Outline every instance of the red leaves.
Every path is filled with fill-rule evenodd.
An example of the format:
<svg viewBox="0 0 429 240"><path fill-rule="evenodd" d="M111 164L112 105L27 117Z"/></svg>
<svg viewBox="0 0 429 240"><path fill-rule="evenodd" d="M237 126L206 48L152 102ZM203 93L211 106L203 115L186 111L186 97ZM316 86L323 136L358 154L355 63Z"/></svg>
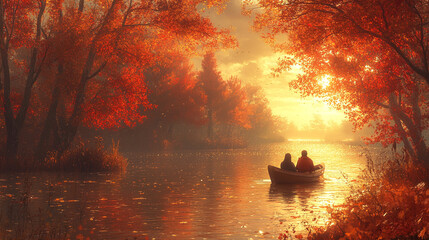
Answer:
<svg viewBox="0 0 429 240"><path fill-rule="evenodd" d="M294 236L296 237L295 238L299 239L303 239L304 238L302 234L298 234Z"/></svg>
<svg viewBox="0 0 429 240"><path fill-rule="evenodd" d="M93 82L89 84L87 94L89 100L85 106L85 113L84 124L90 127L101 128L117 128L123 126L134 127L137 123L141 123L145 118L144 112L152 107L147 98L147 90L142 73L133 68L122 68L114 77L108 78L104 81L100 82Z"/></svg>
<svg viewBox="0 0 429 240"><path fill-rule="evenodd" d="M427 84L424 90L416 90L416 86L421 87L423 78L429 83L428 72L419 67L427 64L428 48L422 47L421 42L427 42L427 38L420 31L427 31L427 26L420 20L429 18L424 4L418 1L411 4L401 1L367 1L363 2L337 1L306 1L300 0L283 2L263 0L258 2L263 9L263 13L256 13L255 27L262 32L274 49L288 57L292 56L294 61L280 61L276 71L280 72L297 63L302 66L302 74L289 85L300 91L303 96L315 96L325 100L333 107L344 111L358 129L375 121L376 133L371 142L382 142L387 144L399 140L398 136L401 126L394 124L387 108L389 97L393 94L400 100L400 110L407 116L400 120L407 122L406 118L414 119L414 123L406 125L407 129L419 128L421 122L426 129L428 123L427 118L419 119L419 108L424 109L428 104L422 93L418 98L418 107L412 107L411 94L416 91L420 93L427 91ZM327 76L330 78L329 86L323 85L320 80ZM407 131L407 138L418 133ZM282 34L287 34L288 38L284 38ZM414 143L422 140L414 139Z"/></svg>
<svg viewBox="0 0 429 240"><path fill-rule="evenodd" d="M148 100L143 74L144 70L155 63L168 59L173 52L181 51L187 54L194 54L200 50L202 43L209 48L225 47L234 45L234 41L226 30L218 30L208 19L201 16L196 6L203 4L211 6L220 6L223 1L171 1L133 2L131 6L126 2L101 1L93 4L89 0L82 11L75 5L64 4L62 0L47 1L47 8L43 23L44 34L42 43L36 43L33 39L35 20L41 1L6 1L3 6L5 11L4 19L5 27L15 30L11 36L10 43L17 52L22 46L27 48L38 45L46 47L47 56L44 60L48 63L42 66L41 74L45 81L38 86L49 95L53 90L55 77L61 78L61 108L66 116L71 113L90 48L94 48L95 55L85 93L84 122L88 127L109 128L123 126L133 126L144 119L144 111L152 107ZM24 72L27 68L25 61L20 61ZM185 89L194 83L182 82ZM47 100L43 98L45 111L48 105ZM63 69L61 73L58 72L58 64ZM112 13L107 12L112 8Z"/></svg>
<svg viewBox="0 0 429 240"><path fill-rule="evenodd" d="M429 219L427 213L429 198L425 193L428 190L425 182L418 182L427 175L427 170L421 167L391 164L387 164L380 174L378 178L370 177L362 179L367 184L356 188L356 190L346 201L342 206L330 211L332 226L327 226L323 229L318 229L316 234L311 235L315 239L323 239L332 238L339 239L343 237L347 239L394 239L399 236L407 238L411 238L415 237L424 238L429 237L426 230L429 225Z"/></svg>
<svg viewBox="0 0 429 240"><path fill-rule="evenodd" d="M183 122L195 125L200 125L204 123L203 112L203 105L205 101L204 93L201 90L197 85L197 80L188 59L187 59L179 54L175 54L170 57L169 61L159 65L146 72L147 79L150 91L149 96L150 101L158 106L150 112L150 118L157 119L162 119L164 123L170 124Z"/></svg>

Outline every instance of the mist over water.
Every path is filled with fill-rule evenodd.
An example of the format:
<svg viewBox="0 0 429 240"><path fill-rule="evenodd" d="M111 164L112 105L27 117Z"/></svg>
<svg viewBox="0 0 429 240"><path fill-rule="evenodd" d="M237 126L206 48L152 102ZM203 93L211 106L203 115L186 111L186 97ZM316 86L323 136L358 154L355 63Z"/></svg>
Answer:
<svg viewBox="0 0 429 240"><path fill-rule="evenodd" d="M73 236L82 236L94 239L122 239L135 237L139 239L151 238L160 239L246 239L258 237L275 238L290 226L295 226L297 231L303 231L306 224L317 225L323 224L327 218L326 206L341 203L350 191L343 174L351 181L357 177L366 166L366 158L360 154L368 147L347 143L331 143L312 141L296 141L277 144L251 146L245 149L227 150L176 151L140 154L128 154L129 164L126 174L65 174L51 173L28 175L0 175L2 185L0 201L3 213L7 213L8 205L20 197L20 193L27 186L30 190L29 210L35 212L40 208L52 213L47 221L63 226ZM324 161L326 167L324 181L312 184L302 184L279 186L271 185L267 170L267 164L279 166L286 152L290 152L294 163L304 148L316 164ZM376 148L368 150L376 153Z"/></svg>

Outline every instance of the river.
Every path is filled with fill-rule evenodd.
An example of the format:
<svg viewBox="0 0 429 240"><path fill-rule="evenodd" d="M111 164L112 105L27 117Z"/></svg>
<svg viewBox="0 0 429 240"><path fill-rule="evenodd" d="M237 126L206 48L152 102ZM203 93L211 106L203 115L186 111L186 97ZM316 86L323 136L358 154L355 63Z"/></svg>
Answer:
<svg viewBox="0 0 429 240"><path fill-rule="evenodd" d="M358 144L344 143L329 143L314 141L290 141L284 143L252 146L245 149L182 151L136 154L127 153L129 164L126 172L119 174L34 173L30 174L0 174L1 195L0 199L2 232L0 236L19 237L23 228L29 228L36 232L47 226L51 229L49 234L77 239L258 239L277 239L278 235L286 230L301 232L309 225L322 225L328 219L327 206L341 204L351 190L347 182L353 182L366 166L366 158L361 154L368 148ZM323 181L313 184L278 186L271 186L267 170L269 164L279 166L286 152L290 152L295 163L302 149L306 149L315 163L325 162L326 169ZM25 207L10 208L20 202L26 202Z"/></svg>

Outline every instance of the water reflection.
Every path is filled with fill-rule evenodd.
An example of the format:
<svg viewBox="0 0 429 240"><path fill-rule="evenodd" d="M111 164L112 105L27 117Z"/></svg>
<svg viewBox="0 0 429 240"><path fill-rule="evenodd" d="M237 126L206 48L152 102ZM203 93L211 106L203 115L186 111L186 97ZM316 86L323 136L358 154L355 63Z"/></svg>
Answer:
<svg viewBox="0 0 429 240"><path fill-rule="evenodd" d="M352 180L364 166L365 160L359 155L360 147L344 144L306 143L301 142L259 146L237 150L184 151L144 154L140 155L129 155L129 166L125 174L57 174L51 173L31 175L1 175L0 201L1 212L6 213L11 204L20 200L25 192L28 191L28 207L34 216L39 210L44 214L39 223L48 223L62 228L71 239L83 237L93 239L143 239L147 238L164 239L225 239L276 238L286 227L286 223L298 225L305 221L316 225L322 224L327 215L324 206L342 201L349 191L342 177L341 171L347 173ZM303 148L307 149L315 162L325 162L326 168L324 181L308 184L271 185L267 171L267 165L279 165L286 149L296 157ZM11 215L5 216L22 225L23 220Z"/></svg>
<svg viewBox="0 0 429 240"><path fill-rule="evenodd" d="M283 200L285 204L294 204L298 203L301 208L307 208L309 205L309 201L313 204L317 204L316 202L312 202L318 199L318 197L324 194L324 190L325 185L323 179L322 181L311 183L289 184L283 184L279 185L275 184L271 184L269 190L269 197L270 201L276 201Z"/></svg>

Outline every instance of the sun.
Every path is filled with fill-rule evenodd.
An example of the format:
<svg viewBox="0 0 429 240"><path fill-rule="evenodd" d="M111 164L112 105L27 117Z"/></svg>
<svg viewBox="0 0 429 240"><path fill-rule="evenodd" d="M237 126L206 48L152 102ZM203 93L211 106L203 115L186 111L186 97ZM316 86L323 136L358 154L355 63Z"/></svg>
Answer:
<svg viewBox="0 0 429 240"><path fill-rule="evenodd" d="M324 75L318 82L318 84L323 88L321 89L326 89L330 84L330 78L332 78L328 75Z"/></svg>

